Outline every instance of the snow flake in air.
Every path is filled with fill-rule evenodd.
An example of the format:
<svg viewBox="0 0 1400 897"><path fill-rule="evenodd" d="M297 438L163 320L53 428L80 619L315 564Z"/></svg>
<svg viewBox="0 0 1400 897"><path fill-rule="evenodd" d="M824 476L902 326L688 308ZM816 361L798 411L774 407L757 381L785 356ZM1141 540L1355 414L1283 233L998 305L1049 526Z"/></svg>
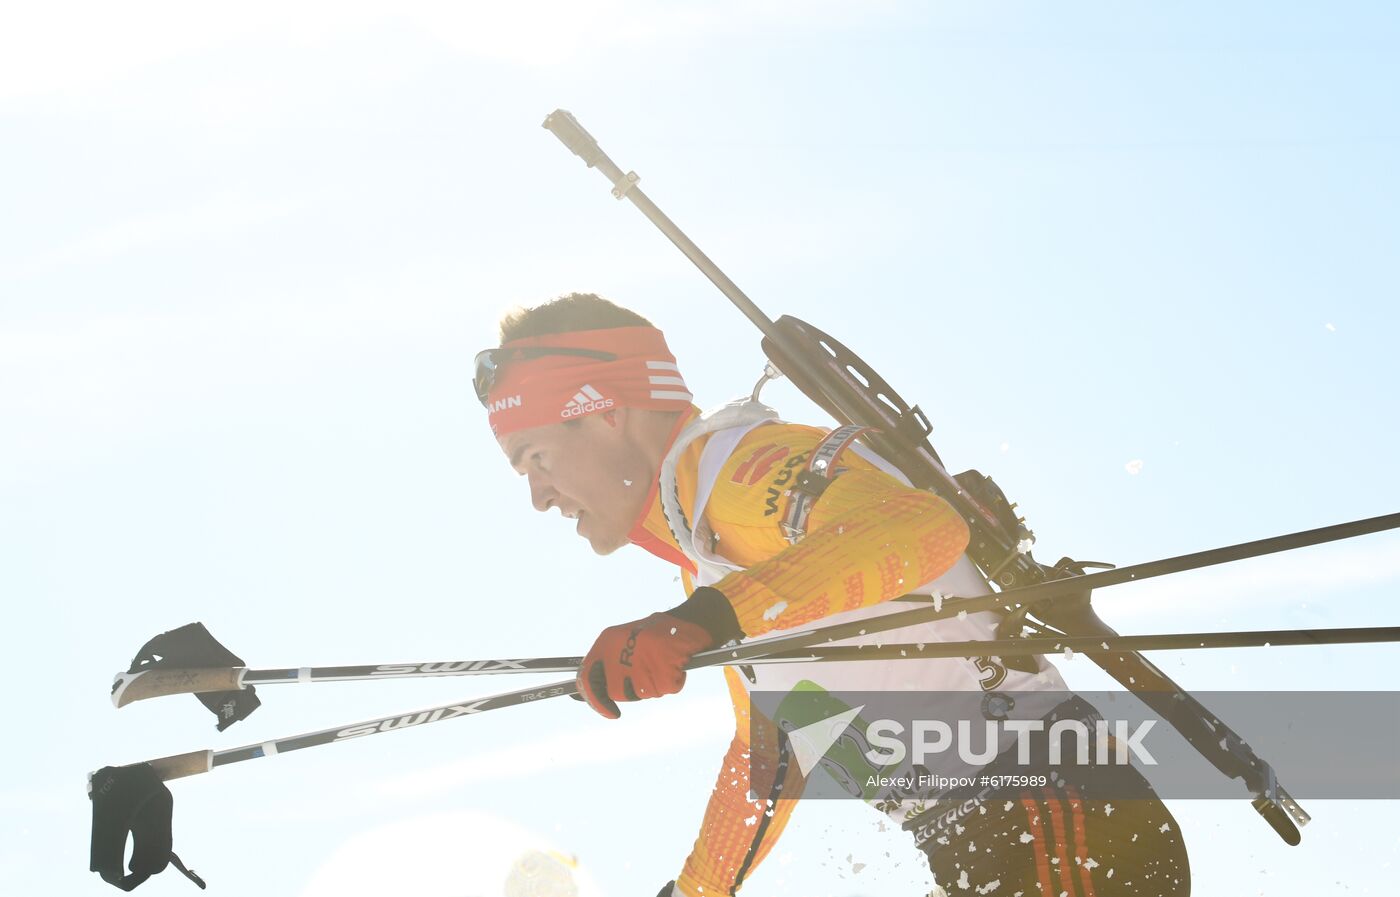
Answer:
<svg viewBox="0 0 1400 897"><path fill-rule="evenodd" d="M933 605L936 612L941 612L944 597L942 593L938 591L934 591L932 594Z"/></svg>
<svg viewBox="0 0 1400 897"><path fill-rule="evenodd" d="M1132 459L1123 466L1129 475L1137 475L1142 471L1144 464L1143 459Z"/></svg>
<svg viewBox="0 0 1400 897"><path fill-rule="evenodd" d="M1331 332L1336 332L1336 327L1330 322L1325 324L1325 329Z"/></svg>
<svg viewBox="0 0 1400 897"><path fill-rule="evenodd" d="M1114 810L1114 809L1111 803L1107 803L1104 807L1104 811L1106 816L1111 816Z"/></svg>
<svg viewBox="0 0 1400 897"><path fill-rule="evenodd" d="M779 615L785 611L788 605L786 601L780 601L773 605L764 612L763 617L764 621L773 621L777 619Z"/></svg>
<svg viewBox="0 0 1400 897"><path fill-rule="evenodd" d="M1003 441L1000 445L1000 451L1003 453L1007 453L1010 448L1009 442Z"/></svg>

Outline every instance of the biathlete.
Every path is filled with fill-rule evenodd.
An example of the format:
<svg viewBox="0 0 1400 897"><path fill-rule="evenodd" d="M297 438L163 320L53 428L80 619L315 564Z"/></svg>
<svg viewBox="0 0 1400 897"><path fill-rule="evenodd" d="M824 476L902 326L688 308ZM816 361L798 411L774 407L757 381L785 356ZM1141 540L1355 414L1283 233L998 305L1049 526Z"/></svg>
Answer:
<svg viewBox="0 0 1400 897"><path fill-rule="evenodd" d="M855 434L781 422L767 407L751 401L701 415L662 333L641 316L594 295L578 293L508 315L501 323L499 344L476 358L475 386L495 437L515 471L527 478L533 507L576 520L576 531L601 555L632 543L679 568L687 598L676 606L603 630L589 650L577 676L580 695L603 717L618 718L618 703L655 698L681 691L692 655L731 642L894 612L890 599L910 593L974 596L992 591L965 552L969 527L945 501L909 486L893 467L854 440ZM946 891L1029 897L1189 895L1188 858L1175 821L1159 799L1101 801L1067 784L1023 790L1012 799L885 799L873 802L911 833ZM804 680L834 691L1000 691L1064 699L1065 681L1043 657L1026 666L993 657L757 665L746 675L729 666L724 672L738 722L692 850L661 895L695 897L734 894L775 845L803 789L798 764L786 762L787 742L775 725L754 713L748 690L783 691ZM878 634L883 643L995 639L999 614L981 612ZM763 794L752 793L750 771L761 763L780 773ZM793 488L801 473L821 481L817 490ZM875 635L841 644L874 643Z"/></svg>

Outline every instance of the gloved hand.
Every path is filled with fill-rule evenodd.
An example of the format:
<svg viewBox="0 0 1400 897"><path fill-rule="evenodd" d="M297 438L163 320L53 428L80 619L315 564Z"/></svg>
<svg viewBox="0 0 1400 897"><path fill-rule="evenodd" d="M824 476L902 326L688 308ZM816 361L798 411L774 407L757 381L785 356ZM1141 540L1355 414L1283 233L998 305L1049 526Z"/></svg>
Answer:
<svg viewBox="0 0 1400 897"><path fill-rule="evenodd" d="M607 718L615 719L621 716L616 701L631 701L676 693L683 687L686 676L684 666L694 654L712 646L713 638L702 627L665 613L655 613L645 619L607 628L601 633L584 659L577 679L578 691L593 709Z"/></svg>
<svg viewBox="0 0 1400 897"><path fill-rule="evenodd" d="M616 702L660 697L680 691L686 679L685 664L696 654L742 635L731 607L723 595L713 588L702 587L695 590L685 603L666 612L652 614L644 619L608 628L601 633L585 657L577 675L578 692L595 711L609 719L621 717Z"/></svg>

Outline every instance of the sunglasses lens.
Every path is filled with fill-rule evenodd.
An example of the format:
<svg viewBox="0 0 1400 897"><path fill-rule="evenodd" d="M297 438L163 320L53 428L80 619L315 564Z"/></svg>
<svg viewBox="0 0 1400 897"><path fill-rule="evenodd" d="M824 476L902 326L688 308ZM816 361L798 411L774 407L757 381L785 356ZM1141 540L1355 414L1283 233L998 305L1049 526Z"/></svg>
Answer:
<svg viewBox="0 0 1400 897"><path fill-rule="evenodd" d="M497 366L495 355L498 350L494 349L488 349L477 354L474 364L474 375L473 384L478 398L484 407L487 403L490 390L494 384L496 376Z"/></svg>

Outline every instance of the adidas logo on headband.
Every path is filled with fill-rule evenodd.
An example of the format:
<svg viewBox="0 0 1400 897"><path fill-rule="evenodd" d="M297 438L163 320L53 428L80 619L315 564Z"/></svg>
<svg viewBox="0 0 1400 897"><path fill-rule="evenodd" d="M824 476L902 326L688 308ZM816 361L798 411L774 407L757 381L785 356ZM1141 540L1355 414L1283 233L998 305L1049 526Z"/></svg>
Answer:
<svg viewBox="0 0 1400 897"><path fill-rule="evenodd" d="M579 390L565 405L560 415L563 418L577 417L596 411L614 407L614 400L605 398L589 384L585 384Z"/></svg>

